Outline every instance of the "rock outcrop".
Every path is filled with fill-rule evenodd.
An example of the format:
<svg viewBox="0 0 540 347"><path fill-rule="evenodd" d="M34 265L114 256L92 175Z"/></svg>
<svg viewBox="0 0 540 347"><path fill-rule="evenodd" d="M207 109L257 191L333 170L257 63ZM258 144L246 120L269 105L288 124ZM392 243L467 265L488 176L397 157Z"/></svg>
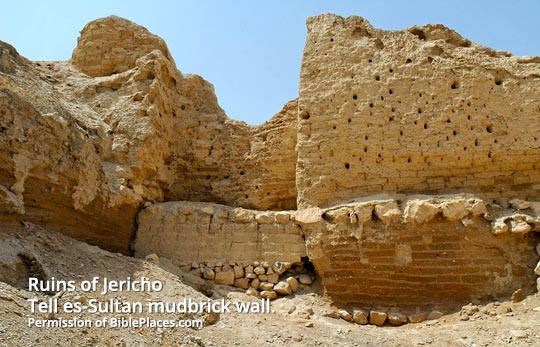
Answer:
<svg viewBox="0 0 540 347"><path fill-rule="evenodd" d="M84 29L70 62L32 63L19 56L11 46L2 43L0 77L1 147L0 161L1 209L14 226L21 219L32 221L108 249L129 252L129 244L135 230L135 215L144 204L170 200L212 201L258 209L294 209L296 205L295 171L296 119L296 102L292 101L274 118L260 126L254 127L228 119L218 104L211 84L196 75L182 75L177 69L163 41L132 22L116 17L108 17L89 23Z"/></svg>

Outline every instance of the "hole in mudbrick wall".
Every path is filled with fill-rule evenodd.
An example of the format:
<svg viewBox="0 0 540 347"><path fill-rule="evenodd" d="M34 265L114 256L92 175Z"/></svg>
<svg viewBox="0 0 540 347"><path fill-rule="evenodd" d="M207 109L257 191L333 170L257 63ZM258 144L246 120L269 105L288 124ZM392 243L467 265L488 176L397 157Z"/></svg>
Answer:
<svg viewBox="0 0 540 347"><path fill-rule="evenodd" d="M310 115L308 111L303 111L301 114L301 118L305 120L306 120L310 119Z"/></svg>
<svg viewBox="0 0 540 347"><path fill-rule="evenodd" d="M391 112L395 112L395 108L393 106L391 109Z"/></svg>
<svg viewBox="0 0 540 347"><path fill-rule="evenodd" d="M492 125L488 125L487 127L486 125L486 130L488 133L492 133L493 132L493 128Z"/></svg>
<svg viewBox="0 0 540 347"><path fill-rule="evenodd" d="M374 60L370 59L369 58L368 63L372 63L372 61Z"/></svg>
<svg viewBox="0 0 540 347"><path fill-rule="evenodd" d="M365 140L367 141L369 139L368 135L365 135Z"/></svg>
<svg viewBox="0 0 540 347"><path fill-rule="evenodd" d="M335 40L332 38L329 40L332 42Z"/></svg>
<svg viewBox="0 0 540 347"><path fill-rule="evenodd" d="M403 136L403 131L400 130L400 136Z"/></svg>
<svg viewBox="0 0 540 347"><path fill-rule="evenodd" d="M465 151L467 151L468 147L465 146L463 149Z"/></svg>
<svg viewBox="0 0 540 347"><path fill-rule="evenodd" d="M391 96L393 94L393 90L391 89L389 89L388 92Z"/></svg>
<svg viewBox="0 0 540 347"><path fill-rule="evenodd" d="M185 110L186 108L186 106L185 105L181 105L180 108L181 110Z"/></svg>
<svg viewBox="0 0 540 347"><path fill-rule="evenodd" d="M413 162L412 161L411 158L408 158L407 161L409 163Z"/></svg>
<svg viewBox="0 0 540 347"><path fill-rule="evenodd" d="M492 155L490 151L487 155L488 158L492 158Z"/></svg>
<svg viewBox="0 0 540 347"><path fill-rule="evenodd" d="M418 108L418 113L421 114L423 112L421 108Z"/></svg>
<svg viewBox="0 0 540 347"><path fill-rule="evenodd" d="M352 98L355 100L357 100L357 94L353 94Z"/></svg>
<svg viewBox="0 0 540 347"><path fill-rule="evenodd" d="M350 164L348 163L345 163L344 165L346 170L347 168L347 171L350 167Z"/></svg>
<svg viewBox="0 0 540 347"><path fill-rule="evenodd" d="M454 81L451 85L451 89L458 89L459 85L457 81Z"/></svg>
<svg viewBox="0 0 540 347"><path fill-rule="evenodd" d="M451 123L451 120L448 118L446 121L446 123Z"/></svg>
<svg viewBox="0 0 540 347"><path fill-rule="evenodd" d="M372 104L371 102L369 105L370 108L373 108L374 106L373 102Z"/></svg>
<svg viewBox="0 0 540 347"><path fill-rule="evenodd" d="M381 100L384 101L384 96L380 96Z"/></svg>
<svg viewBox="0 0 540 347"><path fill-rule="evenodd" d="M495 138L494 143L497 144L498 142L497 138L496 140Z"/></svg>
<svg viewBox="0 0 540 347"><path fill-rule="evenodd" d="M453 132L453 136L457 136L458 134L458 133L455 129Z"/></svg>
<svg viewBox="0 0 540 347"><path fill-rule="evenodd" d="M241 177L242 176L245 174L242 170L240 173Z"/></svg>
<svg viewBox="0 0 540 347"><path fill-rule="evenodd" d="M407 64L412 63L412 60L408 58L406 61Z"/></svg>
<svg viewBox="0 0 540 347"><path fill-rule="evenodd" d="M503 80L500 78L496 78L495 80L495 84L498 86L502 85L503 84Z"/></svg>
<svg viewBox="0 0 540 347"><path fill-rule="evenodd" d="M471 121L469 120L471 120L471 116L469 114L467 117L467 120Z"/></svg>
<svg viewBox="0 0 540 347"><path fill-rule="evenodd" d="M480 144L480 143L478 139L475 139L475 146L479 146Z"/></svg>
<svg viewBox="0 0 540 347"><path fill-rule="evenodd" d="M389 70L390 73L393 73L394 71L391 67Z"/></svg>
<svg viewBox="0 0 540 347"><path fill-rule="evenodd" d="M351 123L352 121L352 119L350 117L348 120L348 123Z"/></svg>
<svg viewBox="0 0 540 347"><path fill-rule="evenodd" d="M296 273L307 273L311 277L315 279L317 278L315 269L314 265L310 261L309 257L306 256L301 258L302 265L300 267L298 266L294 269Z"/></svg>
<svg viewBox="0 0 540 347"><path fill-rule="evenodd" d="M376 81L379 81L380 80L380 76L378 75L376 75L375 78Z"/></svg>
<svg viewBox="0 0 540 347"><path fill-rule="evenodd" d="M417 125L417 120L416 121L415 119L414 124Z"/></svg>
<svg viewBox="0 0 540 347"><path fill-rule="evenodd" d="M333 126L333 130L337 129L336 128L336 126Z"/></svg>
<svg viewBox="0 0 540 347"><path fill-rule="evenodd" d="M427 59L429 63L432 63L434 59L430 56L429 55Z"/></svg>
<svg viewBox="0 0 540 347"><path fill-rule="evenodd" d="M426 123L424 123L424 127L423 125L424 129L428 129L428 124Z"/></svg>
<svg viewBox="0 0 540 347"><path fill-rule="evenodd" d="M367 147L364 147L364 152L367 153L368 149Z"/></svg>
<svg viewBox="0 0 540 347"><path fill-rule="evenodd" d="M390 118L389 116L389 120L391 123L394 119L394 118L392 115Z"/></svg>

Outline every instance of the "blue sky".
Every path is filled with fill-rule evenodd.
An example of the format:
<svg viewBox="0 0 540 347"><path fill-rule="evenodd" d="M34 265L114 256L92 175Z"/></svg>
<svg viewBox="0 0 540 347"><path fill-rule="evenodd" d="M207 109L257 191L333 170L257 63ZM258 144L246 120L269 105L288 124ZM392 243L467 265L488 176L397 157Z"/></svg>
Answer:
<svg viewBox="0 0 540 347"><path fill-rule="evenodd" d="M80 30L91 20L113 14L132 20L165 39L180 71L199 74L214 84L220 104L231 118L243 120L251 124L260 124L279 111L285 102L295 98L298 93L300 63L306 34L305 21L308 16L323 13L335 13L343 16L358 15L365 17L376 27L384 29L402 29L417 24L440 23L454 29L472 41L500 50L506 50L518 55L540 55L540 19L540 1L414 1L344 1L291 0L257 1L194 0L190 1L95 1L4 1L0 15L0 39L14 45L21 54L32 60L66 60L70 57Z"/></svg>

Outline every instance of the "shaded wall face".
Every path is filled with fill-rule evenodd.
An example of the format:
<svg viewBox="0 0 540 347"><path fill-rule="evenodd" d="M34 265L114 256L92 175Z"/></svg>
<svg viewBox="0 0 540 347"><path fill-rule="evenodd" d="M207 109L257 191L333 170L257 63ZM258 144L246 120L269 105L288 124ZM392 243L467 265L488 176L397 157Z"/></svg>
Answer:
<svg viewBox="0 0 540 347"><path fill-rule="evenodd" d="M451 193L461 191L472 192L489 201L505 201L516 196L532 200L540 198L540 124L537 120L540 105L538 101L540 64L521 58L509 56L472 44L449 29L437 26L409 31L393 32L373 29L367 22L358 18L345 19L332 16L319 16L308 20L308 36L303 58L300 83L297 182L299 208L310 206L326 206L355 197L381 192Z"/></svg>
<svg viewBox="0 0 540 347"><path fill-rule="evenodd" d="M413 310L418 307L448 310L475 299L493 299L502 298L521 288L528 292L533 292L534 274L528 266L534 259L534 235L521 239L510 236L494 237L486 227L465 228L461 223L437 222L425 226L385 228L381 223L366 224L359 240L350 236L350 228L331 224L320 239L323 257L312 259L316 267L325 269L320 273L327 292L337 304L361 307L397 307Z"/></svg>

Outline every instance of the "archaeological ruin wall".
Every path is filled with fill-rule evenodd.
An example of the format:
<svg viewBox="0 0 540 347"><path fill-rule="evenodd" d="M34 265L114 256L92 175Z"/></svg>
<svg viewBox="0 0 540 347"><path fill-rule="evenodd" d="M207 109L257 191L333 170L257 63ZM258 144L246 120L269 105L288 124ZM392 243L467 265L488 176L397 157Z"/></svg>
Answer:
<svg viewBox="0 0 540 347"><path fill-rule="evenodd" d="M540 198L540 124L537 120L540 109L539 92L540 62L538 58L518 57L474 44L453 31L440 25L430 25L399 31L376 30L364 19L357 17L343 18L331 15L321 15L308 19L308 34L302 63L299 100L297 185L299 207L327 206L353 198L384 192L443 194L461 192L474 193L487 200L507 205L509 200L516 197L532 200Z"/></svg>
<svg viewBox="0 0 540 347"><path fill-rule="evenodd" d="M430 25L399 31L377 30L362 18L325 15L310 18L301 72L299 98L288 103L268 122L255 127L229 119L219 105L212 85L199 76L179 73L164 41L132 22L114 16L97 20L84 27L70 62L31 63L22 57L10 46L0 42L0 212L4 229L30 222L114 251L133 252L139 257L165 257L182 270L218 284L228 284L268 298L291 294L318 279L331 299L341 307L413 312L446 309L474 300L505 298L518 288L528 294L540 288L539 252L540 232L540 186L539 115L540 59L516 56L477 45L442 26Z"/></svg>

